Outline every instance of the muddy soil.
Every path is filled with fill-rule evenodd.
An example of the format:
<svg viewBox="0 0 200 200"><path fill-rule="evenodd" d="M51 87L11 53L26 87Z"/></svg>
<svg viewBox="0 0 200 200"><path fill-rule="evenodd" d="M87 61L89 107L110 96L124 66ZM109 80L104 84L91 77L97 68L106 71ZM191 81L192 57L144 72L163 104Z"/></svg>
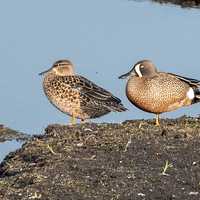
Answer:
<svg viewBox="0 0 200 200"><path fill-rule="evenodd" d="M121 124L86 124L70 126L62 125L49 125L46 129L44 134L33 138L25 143L22 148L8 155L0 166L0 199L7 200L47 199L56 200L85 200L96 199L101 200L105 199L136 200L200 200L200 119L196 118L192 118L182 117L182 118L171 120L161 120L162 127L155 127L152 120L145 120L127 121Z"/></svg>
<svg viewBox="0 0 200 200"><path fill-rule="evenodd" d="M191 8L200 8L200 0L153 0L151 1L157 2L162 4L163 3L169 3L179 5L182 7Z"/></svg>
<svg viewBox="0 0 200 200"><path fill-rule="evenodd" d="M5 125L0 124L0 143L7 141L16 140L21 141L25 141L29 139L30 137L30 136L24 133L19 132L4 126Z"/></svg>

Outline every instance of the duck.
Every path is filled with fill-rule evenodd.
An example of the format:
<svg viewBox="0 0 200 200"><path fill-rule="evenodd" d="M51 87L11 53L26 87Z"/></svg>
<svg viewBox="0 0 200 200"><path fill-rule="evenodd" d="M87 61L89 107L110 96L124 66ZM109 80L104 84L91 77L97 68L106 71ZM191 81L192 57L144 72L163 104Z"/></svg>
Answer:
<svg viewBox="0 0 200 200"><path fill-rule="evenodd" d="M62 112L70 116L71 118L70 123L75 124L77 119L84 121L87 119L97 118L109 113L112 111L117 112L122 112L127 110L121 102L121 100L110 92L84 77L75 73L73 64L70 60L64 59L57 61L47 70L39 74L44 76L43 83L43 89L45 94L52 105Z"/></svg>
<svg viewBox="0 0 200 200"><path fill-rule="evenodd" d="M135 106L143 111L156 114L156 120L155 125L160 127L160 121L159 116L163 113L173 111L179 108L197 103L200 101L200 89L199 91L200 84L200 80L189 78L175 74L166 72L159 72L154 64L151 60L142 60L134 64L129 72L124 74L119 77L119 79L128 79L126 86L126 95L129 101Z"/></svg>

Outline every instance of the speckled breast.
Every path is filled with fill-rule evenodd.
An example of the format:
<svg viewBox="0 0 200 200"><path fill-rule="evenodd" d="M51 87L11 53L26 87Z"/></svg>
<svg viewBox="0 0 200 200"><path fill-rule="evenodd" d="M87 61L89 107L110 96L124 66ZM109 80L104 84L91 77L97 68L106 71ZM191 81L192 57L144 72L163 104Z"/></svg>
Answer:
<svg viewBox="0 0 200 200"><path fill-rule="evenodd" d="M61 111L71 116L73 116L77 118L84 119L89 118L89 116L81 110L80 105L80 95L78 90L72 88L71 85L66 83L67 82L62 81L62 78L50 74L44 78L43 85L44 91L50 102L57 108Z"/></svg>
<svg viewBox="0 0 200 200"><path fill-rule="evenodd" d="M136 106L141 109L147 112L156 113L160 113L174 110L186 104L187 100L186 94L189 89L189 85L181 81L175 77L168 74L166 74L160 73L160 74L151 78L141 77L133 77L128 81L126 91L128 99Z"/></svg>

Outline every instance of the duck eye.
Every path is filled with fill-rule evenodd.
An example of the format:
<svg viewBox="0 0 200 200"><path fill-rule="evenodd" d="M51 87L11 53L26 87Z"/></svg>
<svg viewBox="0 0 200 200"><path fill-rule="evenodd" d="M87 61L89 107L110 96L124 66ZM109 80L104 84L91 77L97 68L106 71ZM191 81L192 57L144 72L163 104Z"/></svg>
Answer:
<svg viewBox="0 0 200 200"><path fill-rule="evenodd" d="M139 65L141 66L139 67L143 69L145 67L143 65Z"/></svg>

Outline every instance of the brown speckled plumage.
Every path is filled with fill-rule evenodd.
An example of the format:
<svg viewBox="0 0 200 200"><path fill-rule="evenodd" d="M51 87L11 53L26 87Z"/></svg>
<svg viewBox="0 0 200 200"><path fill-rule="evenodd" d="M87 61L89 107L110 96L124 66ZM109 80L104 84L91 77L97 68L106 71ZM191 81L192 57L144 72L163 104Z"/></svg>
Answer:
<svg viewBox="0 0 200 200"><path fill-rule="evenodd" d="M44 91L50 102L61 111L69 115L83 120L91 118L96 118L106 114L112 111L116 111L121 112L127 109L122 105L121 100L114 96L109 92L83 77L78 75L75 75L72 68L73 67L71 62L67 60L60 60L55 63L51 69L47 71L44 78L43 85ZM63 72L63 68L66 68L66 71ZM70 69L67 72L67 67Z"/></svg>
<svg viewBox="0 0 200 200"><path fill-rule="evenodd" d="M188 91L190 86L186 83L182 81L171 75L168 76L164 73L158 73L157 75L152 78L139 77L135 76L130 79L129 80L127 84L126 91L128 99L134 104L141 109L148 112L156 113L160 113L170 111L187 104L191 104L191 99L187 101L186 96L187 91Z"/></svg>
<svg viewBox="0 0 200 200"><path fill-rule="evenodd" d="M200 81L184 77L169 73L158 72L156 68L151 61L147 60L143 60L135 64L132 70L126 74L121 76L120 78L124 78L130 76L126 88L126 94L129 100L137 107L144 111L153 113L158 114L165 112L172 111L183 106L187 106L199 102L200 98L200 92L198 88Z"/></svg>

